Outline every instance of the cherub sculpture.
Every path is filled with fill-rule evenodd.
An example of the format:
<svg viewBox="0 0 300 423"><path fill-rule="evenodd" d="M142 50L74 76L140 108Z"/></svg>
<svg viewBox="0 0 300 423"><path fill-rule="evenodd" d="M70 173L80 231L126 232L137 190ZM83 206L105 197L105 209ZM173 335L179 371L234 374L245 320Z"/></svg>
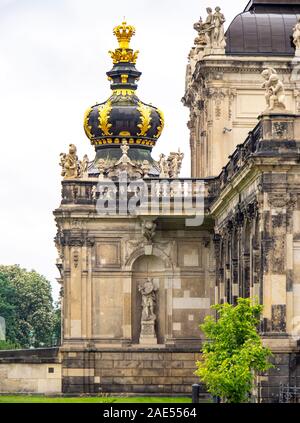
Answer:
<svg viewBox="0 0 300 423"><path fill-rule="evenodd" d="M270 111L277 109L283 110L286 109L285 102L285 93L283 84L280 79L276 71L272 67L264 70L261 74L265 81L262 86L266 91L265 96L267 106L267 110Z"/></svg>
<svg viewBox="0 0 300 423"><path fill-rule="evenodd" d="M75 145L70 143L69 148L69 152L68 154L62 153L60 155L60 166L62 166L62 175L65 179L69 179L78 178L80 170L79 167L79 163L77 155L77 149Z"/></svg>

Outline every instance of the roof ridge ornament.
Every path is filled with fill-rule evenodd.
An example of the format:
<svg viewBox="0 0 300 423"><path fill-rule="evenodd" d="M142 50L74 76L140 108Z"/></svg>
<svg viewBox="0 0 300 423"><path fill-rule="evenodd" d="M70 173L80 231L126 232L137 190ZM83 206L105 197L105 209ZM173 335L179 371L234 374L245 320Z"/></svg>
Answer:
<svg viewBox="0 0 300 423"><path fill-rule="evenodd" d="M204 55L218 54L225 55L226 40L224 28L224 24L226 21L224 14L221 12L221 7L216 7L214 13L212 8L208 7L206 10L208 15L204 23L201 16L199 22L194 24L194 29L198 32L198 36L195 40L195 44L199 46L204 49Z"/></svg>
<svg viewBox="0 0 300 423"><path fill-rule="evenodd" d="M131 63L135 64L138 57L139 51L134 51L130 47L130 43L131 39L135 34L136 30L134 26L130 25L124 20L121 25L116 26L113 30L113 33L116 37L120 46L114 51L108 51L111 56L114 64L121 63Z"/></svg>
<svg viewBox="0 0 300 423"><path fill-rule="evenodd" d="M122 49L128 49L132 36L134 36L136 31L135 27L131 25L127 25L127 22L124 20L121 25L116 26L113 30L113 34L116 36L119 43L119 47Z"/></svg>
<svg viewBox="0 0 300 423"><path fill-rule="evenodd" d="M131 39L135 34L135 27L127 24L125 18L121 25L114 27L113 32L118 41L118 46L115 50L110 52L113 59L114 64L111 70L106 73L110 83L110 87L112 91L111 96L104 102L95 105L89 108L85 114L84 119L84 128L87 136L96 150L108 149L108 156L113 157L116 150L112 148L119 147L124 139L132 147L136 149L137 154L133 160L141 162L148 157L149 164L153 161L149 154L161 135L164 125L164 117L162 112L158 109L150 104L140 101L136 93L141 72L136 69L135 62L139 53L130 48L130 43Z"/></svg>

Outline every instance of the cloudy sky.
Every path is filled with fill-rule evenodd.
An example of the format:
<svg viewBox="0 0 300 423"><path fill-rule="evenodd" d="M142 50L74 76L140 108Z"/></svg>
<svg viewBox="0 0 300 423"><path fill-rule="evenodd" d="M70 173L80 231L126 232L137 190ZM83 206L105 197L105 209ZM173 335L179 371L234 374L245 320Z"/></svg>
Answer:
<svg viewBox="0 0 300 423"><path fill-rule="evenodd" d="M137 67L143 74L139 83L138 95L144 102L150 102L163 110L166 118L166 128L153 154L157 158L160 152L168 152L179 147L186 152L185 163L182 175L189 175L189 136L187 128L188 112L180 102L184 92L185 69L189 52L196 34L192 25L201 16L206 17L205 8L220 6L227 19L227 25L244 8L228 0L217 1L175 0L115 0L110 2L101 0L0 0L0 151L1 155L0 176L1 212L0 217L0 264L18 264L28 269L33 269L45 275L52 282L55 297L59 291L55 278L59 276L55 266L56 252L53 241L56 232L52 212L60 203L60 180L59 155L72 142L78 146L79 157L86 153L93 159L94 152L83 132L83 116L86 109L97 101L105 101L111 93L105 72L111 69L111 60L107 52L117 46L112 33L113 26L122 22L124 15L129 23L136 26L137 32L132 44L140 53Z"/></svg>

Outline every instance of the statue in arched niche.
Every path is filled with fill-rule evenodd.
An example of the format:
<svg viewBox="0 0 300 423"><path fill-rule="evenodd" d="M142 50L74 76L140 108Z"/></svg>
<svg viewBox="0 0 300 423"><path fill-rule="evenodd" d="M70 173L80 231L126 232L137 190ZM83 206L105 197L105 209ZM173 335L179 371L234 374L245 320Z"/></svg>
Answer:
<svg viewBox="0 0 300 423"><path fill-rule="evenodd" d="M156 320L156 316L154 312L154 310L156 302L156 291L159 289L155 287L152 279L147 279L144 283L140 283L138 288L140 293L141 293L142 299L142 322L145 321L154 321Z"/></svg>
<svg viewBox="0 0 300 423"><path fill-rule="evenodd" d="M156 303L156 294L158 290L153 281L154 280L149 278L145 281L140 283L138 289L141 295L141 304L142 308L141 325L140 340L140 344L149 345L157 344L157 338L155 330L155 322L157 318L155 311Z"/></svg>

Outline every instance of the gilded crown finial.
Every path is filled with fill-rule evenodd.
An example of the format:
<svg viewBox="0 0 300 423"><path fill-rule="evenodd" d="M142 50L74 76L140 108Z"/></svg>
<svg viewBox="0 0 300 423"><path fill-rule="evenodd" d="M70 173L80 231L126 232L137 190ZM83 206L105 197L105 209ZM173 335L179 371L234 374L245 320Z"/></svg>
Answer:
<svg viewBox="0 0 300 423"><path fill-rule="evenodd" d="M113 29L113 33L117 39L120 47L113 52L111 51L109 52L113 60L114 64L122 62L127 63L125 62L136 63L139 51L134 52L130 47L130 43L131 39L135 34L135 27L131 25L128 25L124 18L122 24L117 26Z"/></svg>
<svg viewBox="0 0 300 423"><path fill-rule="evenodd" d="M131 48L129 46L131 39L135 34L135 27L127 24L128 23L124 20L121 25L116 26L113 31L114 35L116 36L119 43L119 47L122 49L127 49Z"/></svg>

